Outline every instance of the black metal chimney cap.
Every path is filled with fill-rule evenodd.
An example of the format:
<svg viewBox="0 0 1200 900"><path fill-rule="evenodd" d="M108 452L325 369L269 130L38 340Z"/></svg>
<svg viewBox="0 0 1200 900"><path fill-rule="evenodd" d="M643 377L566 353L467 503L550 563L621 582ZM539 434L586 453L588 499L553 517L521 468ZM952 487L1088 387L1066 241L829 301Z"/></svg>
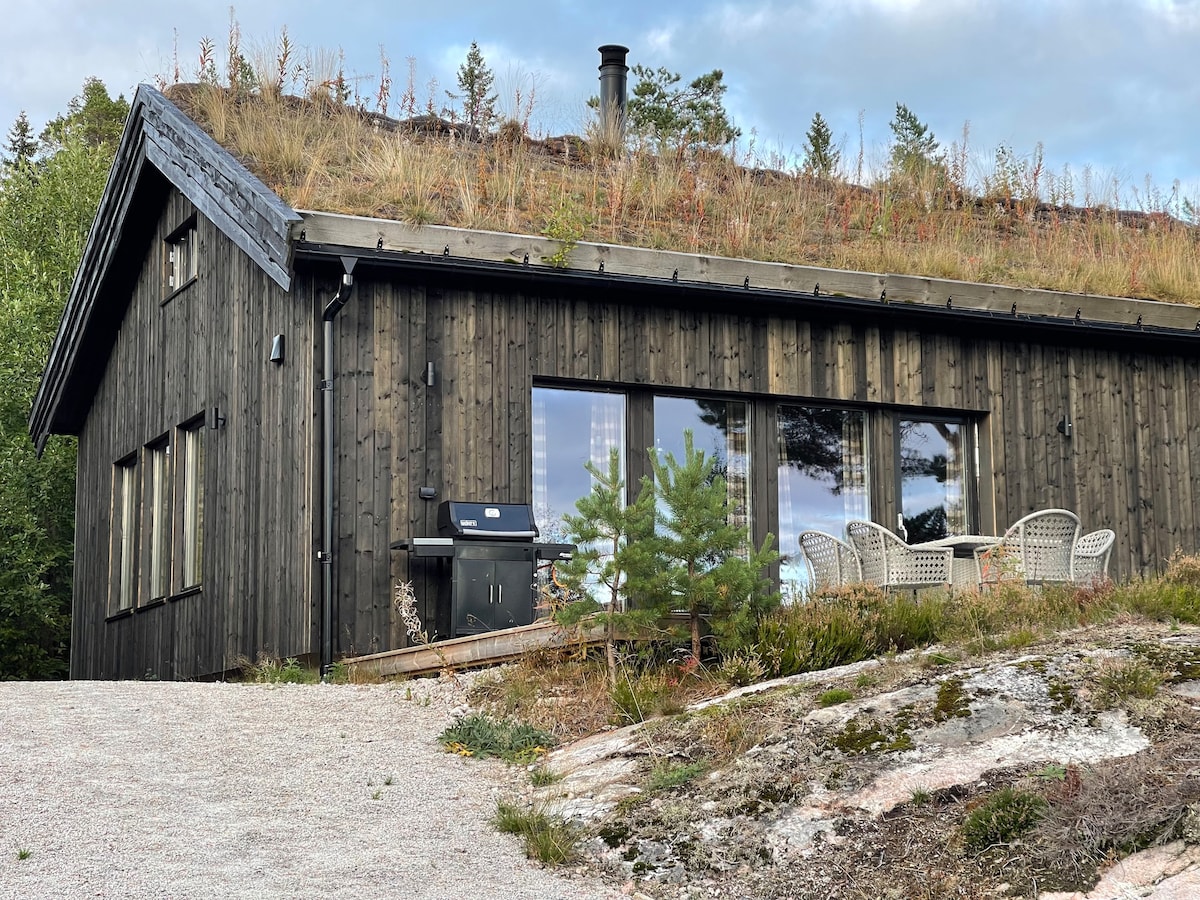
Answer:
<svg viewBox="0 0 1200 900"><path fill-rule="evenodd" d="M628 68L625 60L630 49L624 46L615 44L607 44L599 47L598 49L601 54L601 62L599 68L603 69L607 66L618 66L623 67L627 72Z"/></svg>

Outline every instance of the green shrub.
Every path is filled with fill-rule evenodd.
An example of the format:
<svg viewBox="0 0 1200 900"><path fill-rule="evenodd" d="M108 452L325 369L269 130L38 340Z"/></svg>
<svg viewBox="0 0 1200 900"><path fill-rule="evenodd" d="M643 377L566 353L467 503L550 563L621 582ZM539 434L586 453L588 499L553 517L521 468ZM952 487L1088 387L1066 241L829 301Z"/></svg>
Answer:
<svg viewBox="0 0 1200 900"><path fill-rule="evenodd" d="M979 806L969 813L962 826L962 834L965 847L971 852L980 852L995 844L1008 843L1031 830L1043 817L1048 805L1046 800L1037 794L1009 786L1005 786L996 792Z"/></svg>
<svg viewBox="0 0 1200 900"><path fill-rule="evenodd" d="M505 719L497 720L482 714L473 714L459 719L439 735L439 740L448 751L470 756L487 757L499 757L511 763L527 764L555 743L553 736L528 724Z"/></svg>

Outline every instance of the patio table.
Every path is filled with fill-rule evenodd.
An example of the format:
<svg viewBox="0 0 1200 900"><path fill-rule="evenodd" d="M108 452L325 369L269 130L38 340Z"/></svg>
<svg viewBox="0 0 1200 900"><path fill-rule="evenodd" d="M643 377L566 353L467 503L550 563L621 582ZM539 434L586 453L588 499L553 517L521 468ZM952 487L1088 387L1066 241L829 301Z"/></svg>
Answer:
<svg viewBox="0 0 1200 900"><path fill-rule="evenodd" d="M975 549L997 544L1002 540L1002 536L988 535L969 535L954 535L930 541L909 545L915 549L943 549L949 547L954 551L951 573L952 585L956 587L973 586L981 584L981 576L975 554Z"/></svg>

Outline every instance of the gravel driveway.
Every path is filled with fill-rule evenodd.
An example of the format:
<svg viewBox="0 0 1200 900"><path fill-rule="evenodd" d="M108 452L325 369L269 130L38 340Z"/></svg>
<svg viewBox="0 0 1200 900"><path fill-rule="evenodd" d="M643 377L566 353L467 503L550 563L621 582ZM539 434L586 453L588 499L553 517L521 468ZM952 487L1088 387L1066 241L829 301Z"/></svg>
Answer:
<svg viewBox="0 0 1200 900"><path fill-rule="evenodd" d="M517 839L496 833L488 822L513 773L497 762L463 759L443 753L435 739L464 697L455 683L424 680L392 685L354 686L120 682L0 683L0 897L241 898L503 898L507 900L618 896L596 880L557 874L528 862Z"/></svg>

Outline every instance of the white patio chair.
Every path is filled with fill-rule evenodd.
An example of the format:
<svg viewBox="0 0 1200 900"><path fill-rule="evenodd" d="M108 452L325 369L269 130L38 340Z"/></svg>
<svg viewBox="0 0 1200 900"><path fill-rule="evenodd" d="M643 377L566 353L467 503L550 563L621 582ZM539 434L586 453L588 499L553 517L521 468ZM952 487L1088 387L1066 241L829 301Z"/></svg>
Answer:
<svg viewBox="0 0 1200 900"><path fill-rule="evenodd" d="M862 581L862 571L858 555L853 547L834 536L820 531L805 531L799 535L799 542L810 576L810 594L833 586L837 587Z"/></svg>
<svg viewBox="0 0 1200 900"><path fill-rule="evenodd" d="M949 548L939 549L914 549L890 531L877 523L864 521L853 521L847 524L847 534L852 545L859 555L864 580L886 588L901 587L915 587L950 584L952 578L953 549Z"/></svg>
<svg viewBox="0 0 1200 900"><path fill-rule="evenodd" d="M1089 585L1106 580L1108 567L1115 538L1114 532L1110 529L1100 529L1081 536L1076 543L1072 556L1072 579L1076 584Z"/></svg>
<svg viewBox="0 0 1200 900"><path fill-rule="evenodd" d="M1020 519L1009 528L999 543L988 547L977 548L975 552L983 583L994 583L1010 579L1032 584L1072 581L1072 556L1080 531L1079 519L1073 512L1063 509L1047 509L1032 513Z"/></svg>

